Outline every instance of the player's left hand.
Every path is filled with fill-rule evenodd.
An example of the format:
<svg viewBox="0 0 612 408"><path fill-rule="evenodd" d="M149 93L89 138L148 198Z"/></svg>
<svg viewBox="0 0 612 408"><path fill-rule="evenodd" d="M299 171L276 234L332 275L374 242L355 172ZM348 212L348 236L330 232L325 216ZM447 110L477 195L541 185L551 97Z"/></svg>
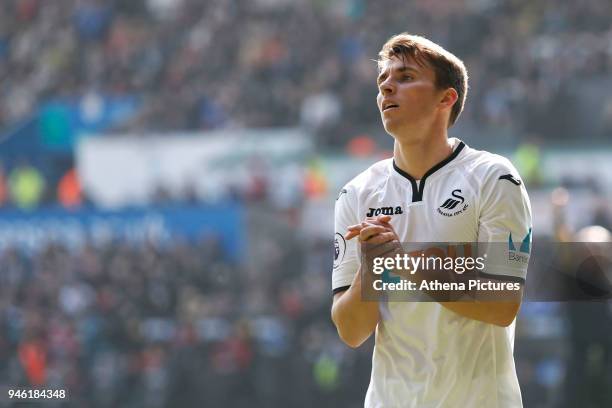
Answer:
<svg viewBox="0 0 612 408"><path fill-rule="evenodd" d="M359 241L362 245L361 249L367 259L383 256L387 256L389 253L401 250L401 245L398 235L390 224L391 216L383 215L384 216L369 217L359 224L348 227L348 233L345 239L349 240L358 237Z"/></svg>
<svg viewBox="0 0 612 408"><path fill-rule="evenodd" d="M382 244L394 241L399 242L399 238L390 223L391 216L387 215L381 215L383 216L369 217L359 224L353 225L348 227L348 233L345 238L348 240L358 237L360 242L367 242L370 244Z"/></svg>

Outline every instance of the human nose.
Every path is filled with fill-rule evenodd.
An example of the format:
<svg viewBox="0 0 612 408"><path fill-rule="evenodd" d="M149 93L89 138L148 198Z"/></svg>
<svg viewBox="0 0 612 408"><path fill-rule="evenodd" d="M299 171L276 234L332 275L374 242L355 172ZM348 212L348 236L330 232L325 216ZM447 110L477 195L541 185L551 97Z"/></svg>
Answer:
<svg viewBox="0 0 612 408"><path fill-rule="evenodd" d="M379 91L383 96L391 94L394 92L394 86L392 82L390 77L387 77L385 80L380 83L379 87Z"/></svg>

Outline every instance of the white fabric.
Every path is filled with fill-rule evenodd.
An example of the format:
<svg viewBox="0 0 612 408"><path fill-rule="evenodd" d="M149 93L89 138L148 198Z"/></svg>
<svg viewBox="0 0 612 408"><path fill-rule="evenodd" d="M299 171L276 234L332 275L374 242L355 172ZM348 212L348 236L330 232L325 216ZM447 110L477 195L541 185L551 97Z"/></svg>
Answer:
<svg viewBox="0 0 612 408"><path fill-rule="evenodd" d="M506 261L487 266L486 273L526 278L529 250L522 246L522 240L530 241L531 211L527 193L514 166L501 156L463 146L462 150L451 160L426 177L421 193L423 199L418 201L418 191L413 191L414 183L394 167L392 159L380 161L350 181L339 194L335 210L336 251L331 288L336 291L349 286L360 264L357 240L344 241L348 226L362 221L372 209L393 208L391 223L403 242L509 242L510 234L520 261L511 260L506 253ZM514 323L505 328L462 317L434 302L390 302L380 301L381 320L376 330L371 379L365 401L367 408L382 407L522 407L521 397L513 359ZM451 139L456 151L462 142L457 139ZM511 174L512 180L499 178Z"/></svg>

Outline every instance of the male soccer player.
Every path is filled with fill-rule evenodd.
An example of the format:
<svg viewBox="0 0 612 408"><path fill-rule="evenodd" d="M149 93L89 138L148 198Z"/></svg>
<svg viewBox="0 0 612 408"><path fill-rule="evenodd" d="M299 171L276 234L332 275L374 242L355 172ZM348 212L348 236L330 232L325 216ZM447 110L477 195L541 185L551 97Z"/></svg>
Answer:
<svg viewBox="0 0 612 408"><path fill-rule="evenodd" d="M395 139L393 159L380 161L356 177L343 188L336 202L335 217L335 258L332 281L333 294L332 319L342 340L351 347L358 347L375 331L375 343L370 384L365 399L365 407L521 407L522 402L513 359L514 321L520 305L529 256L531 236L531 212L528 196L515 168L508 160L500 156L471 148L457 138L448 138L447 129L455 123L463 108L468 86L467 72L461 60L438 45L422 37L404 33L390 38L380 51L377 103L385 130ZM359 243L366 242L376 244L395 242L505 242L506 258L487 261L485 272L479 274L481 281L519 283L521 289L504 293L504 302L446 302L432 294L431 302L367 301L361 297L362 278ZM426 279L426 272L416 272L411 279L417 282Z"/></svg>

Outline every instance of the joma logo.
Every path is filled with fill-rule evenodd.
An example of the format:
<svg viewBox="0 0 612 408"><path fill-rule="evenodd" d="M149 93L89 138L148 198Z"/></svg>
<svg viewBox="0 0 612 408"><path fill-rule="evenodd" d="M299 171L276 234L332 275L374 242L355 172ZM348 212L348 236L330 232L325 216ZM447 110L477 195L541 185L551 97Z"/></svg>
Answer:
<svg viewBox="0 0 612 408"><path fill-rule="evenodd" d="M403 214L403 211L400 205L395 207L389 206L390 207L370 208L369 207L369 211L366 215L366 217L371 217L381 215L392 215Z"/></svg>

